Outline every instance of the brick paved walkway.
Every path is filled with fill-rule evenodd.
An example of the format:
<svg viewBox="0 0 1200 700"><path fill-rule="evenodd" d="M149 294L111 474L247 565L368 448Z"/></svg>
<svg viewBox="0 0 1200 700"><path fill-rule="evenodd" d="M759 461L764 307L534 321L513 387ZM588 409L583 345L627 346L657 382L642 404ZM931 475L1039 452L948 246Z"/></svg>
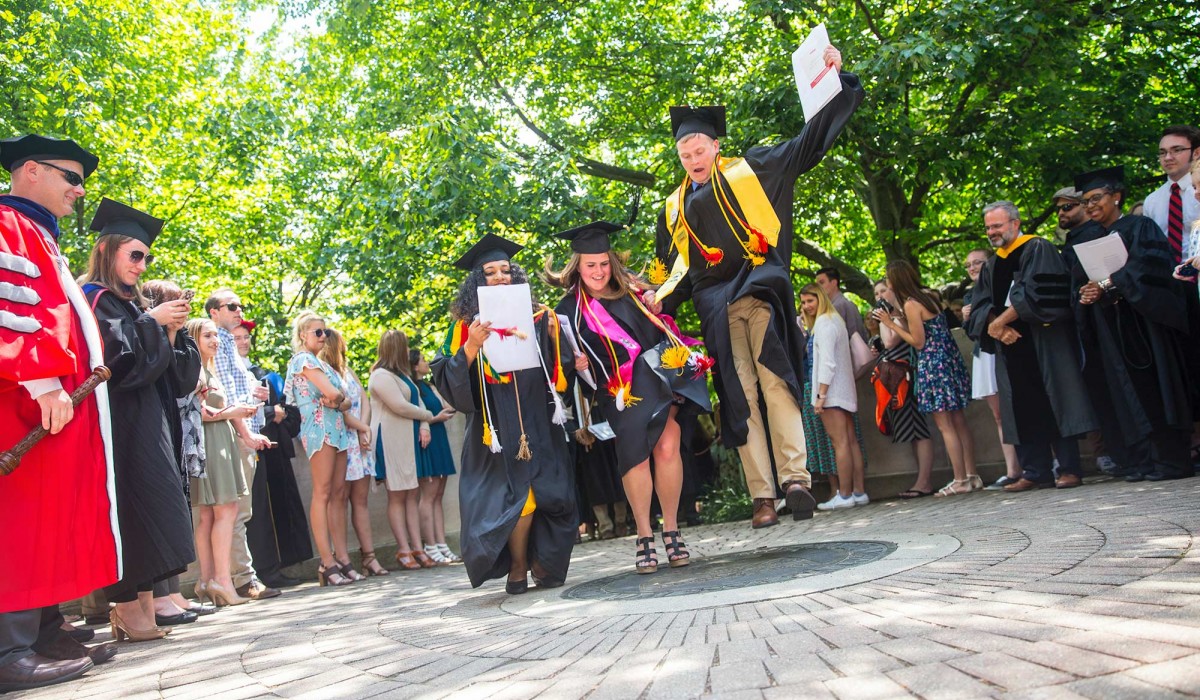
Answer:
<svg viewBox="0 0 1200 700"><path fill-rule="evenodd" d="M304 586L279 599L221 611L160 641L123 646L118 658L74 683L25 694L26 698L364 698L368 697L543 698L889 698L893 697L1162 698L1200 696L1200 557L1193 548L1193 533L1200 524L1200 479L1162 484L1128 484L1101 480L1082 489L1013 495L985 492L943 500L889 501L754 532L744 523L694 528L685 533L696 559L754 548L837 540L891 541L900 545L894 554L859 569L812 577L731 592L592 604L560 597L569 586L632 569L633 538L577 546L567 587L508 598L498 581L472 591L460 567L401 573L335 590ZM687 577L689 569L664 570L655 577Z"/></svg>

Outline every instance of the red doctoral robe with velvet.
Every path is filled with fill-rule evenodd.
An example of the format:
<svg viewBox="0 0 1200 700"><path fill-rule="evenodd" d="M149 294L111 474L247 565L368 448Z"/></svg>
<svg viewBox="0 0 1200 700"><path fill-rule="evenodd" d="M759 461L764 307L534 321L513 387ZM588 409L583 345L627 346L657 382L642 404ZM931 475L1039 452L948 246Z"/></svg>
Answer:
<svg viewBox="0 0 1200 700"><path fill-rule="evenodd" d="M116 518L107 391L103 385L74 411L74 417L58 434L47 436L25 455L14 473L0 478L0 559L9 569L0 577L0 612L38 608L77 598L119 580L120 544ZM68 394L81 384L104 358L96 320L48 232L27 217L0 202L0 450L8 450L41 422L41 409L23 383L57 379Z"/></svg>

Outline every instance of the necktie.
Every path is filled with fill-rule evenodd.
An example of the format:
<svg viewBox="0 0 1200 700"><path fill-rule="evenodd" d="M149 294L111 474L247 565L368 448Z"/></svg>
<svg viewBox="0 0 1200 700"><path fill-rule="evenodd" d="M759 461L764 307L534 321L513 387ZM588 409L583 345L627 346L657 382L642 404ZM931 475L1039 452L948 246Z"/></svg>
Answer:
<svg viewBox="0 0 1200 700"><path fill-rule="evenodd" d="M1181 262L1183 225L1181 189L1179 183L1172 183L1169 201L1169 207L1167 233L1168 240L1176 263Z"/></svg>

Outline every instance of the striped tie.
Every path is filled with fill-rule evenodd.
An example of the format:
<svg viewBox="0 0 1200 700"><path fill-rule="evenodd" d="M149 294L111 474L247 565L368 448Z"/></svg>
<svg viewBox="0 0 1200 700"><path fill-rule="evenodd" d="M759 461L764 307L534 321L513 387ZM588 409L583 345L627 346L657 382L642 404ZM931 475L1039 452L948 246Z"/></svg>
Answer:
<svg viewBox="0 0 1200 700"><path fill-rule="evenodd" d="M1181 189L1179 183L1172 183L1169 201L1169 208L1167 232L1168 240L1174 256L1174 260L1177 264L1181 262L1183 225Z"/></svg>

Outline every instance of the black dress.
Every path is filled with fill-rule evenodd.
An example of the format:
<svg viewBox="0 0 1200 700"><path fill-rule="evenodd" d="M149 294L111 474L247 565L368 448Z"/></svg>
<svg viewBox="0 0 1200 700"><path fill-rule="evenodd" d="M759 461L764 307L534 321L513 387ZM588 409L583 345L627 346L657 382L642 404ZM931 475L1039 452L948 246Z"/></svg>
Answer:
<svg viewBox="0 0 1200 700"><path fill-rule="evenodd" d="M266 535L252 539L250 543L255 562L261 573L260 559L266 561L277 560L276 568L304 562L313 557L306 512L306 507L299 491L292 462L295 456L293 439L298 436L301 423L300 410L296 407L285 403L273 384L267 382L270 393L268 405L285 412L285 416L280 423L275 423L273 411L268 411L267 419L260 432L278 446L258 451L259 463L252 488L253 516L247 524L248 533L258 528L260 519ZM271 373L255 365L249 369L260 381ZM266 549L266 556L259 555Z"/></svg>
<svg viewBox="0 0 1200 700"><path fill-rule="evenodd" d="M646 317L629 296L612 299L594 299L640 348L640 354L633 363L631 393L642 400L619 411L614 397L605 389L605 370L610 376L615 373L608 351L609 344L591 328L580 309L575 292L570 292L559 303L555 311L562 317L569 318L587 355L595 381L600 385L595 395L603 418L608 421L616 436L614 440L618 471L622 476L638 464L648 460L664 429L677 393L682 397L681 411L692 413L709 413L711 408L704 374L694 378L692 369L666 370L661 368L655 347L667 339L666 335ZM620 365L628 361L631 350L615 340L610 343Z"/></svg>
<svg viewBox="0 0 1200 700"><path fill-rule="evenodd" d="M536 503L528 544L528 560L544 572L547 583L559 584L565 580L578 526L574 469L565 428L552 423L553 402L542 367L512 372L508 383L486 383L488 424L498 436L503 450L495 454L483 443L485 411L481 399L481 379L476 362L468 362L461 348L448 357L440 352L431 365L435 387L448 404L468 417L459 480L461 554L473 588L488 580L507 576L512 561L507 542L532 489ZM547 315L553 311L544 311L536 318L535 331L546 366L553 369L556 357ZM558 353L565 361L562 370L573 374L572 353L560 336ZM532 457L528 460L516 459L522 429L526 435Z"/></svg>
<svg viewBox="0 0 1200 700"><path fill-rule="evenodd" d="M118 520L122 541L123 579L115 586L128 591L130 585L156 581L181 572L196 558L189 506L185 493L186 477L182 477L175 447L181 432L176 401L194 391L201 369L198 351L184 329L177 332L173 347L162 325L133 304L105 289L86 284L85 292L94 309L104 344L105 365L113 372L108 382L114 439L114 469Z"/></svg>

